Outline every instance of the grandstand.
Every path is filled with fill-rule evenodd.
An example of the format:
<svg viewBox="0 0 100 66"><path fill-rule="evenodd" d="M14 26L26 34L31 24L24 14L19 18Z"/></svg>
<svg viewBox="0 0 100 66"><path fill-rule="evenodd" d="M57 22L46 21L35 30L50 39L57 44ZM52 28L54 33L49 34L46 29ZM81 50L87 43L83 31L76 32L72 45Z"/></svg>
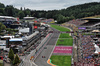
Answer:
<svg viewBox="0 0 100 66"><path fill-rule="evenodd" d="M84 23L85 23L85 21L80 19L75 19L77 20L72 19L74 20L70 20L69 22L66 22L66 24L72 24L76 26L78 26Z"/></svg>
<svg viewBox="0 0 100 66"><path fill-rule="evenodd" d="M87 20L89 21L85 23L80 25L80 26L77 27L85 28L84 31L89 31L96 30L100 30L100 18L87 18L82 20Z"/></svg>
<svg viewBox="0 0 100 66"><path fill-rule="evenodd" d="M100 38L99 38L94 35L85 35L79 34L80 40L79 47L78 45L79 48L77 50L78 55L77 58L78 56L78 61L73 64L76 66L80 65L78 66L82 65L83 66L87 65L90 66L96 66L100 64L100 55L99 57L100 51L99 52L100 48L100 46L99 48L100 43L98 45L98 41L99 43L100 41L100 40L96 40L99 39L100 39ZM97 42L97 43L96 44L96 42Z"/></svg>
<svg viewBox="0 0 100 66"><path fill-rule="evenodd" d="M77 51L75 55L75 57L73 54L74 58L74 66L100 66L100 33L99 35L100 31L100 18L83 18L85 19L80 19L72 20L61 25L63 26L72 28L74 31L75 29L74 28L77 27L78 28L77 32L78 30L78 35L77 39L79 40L75 41L75 45L77 46L76 49L77 47L76 51ZM83 31L91 33L90 34L90 35L85 34L81 33L79 33L79 31Z"/></svg>

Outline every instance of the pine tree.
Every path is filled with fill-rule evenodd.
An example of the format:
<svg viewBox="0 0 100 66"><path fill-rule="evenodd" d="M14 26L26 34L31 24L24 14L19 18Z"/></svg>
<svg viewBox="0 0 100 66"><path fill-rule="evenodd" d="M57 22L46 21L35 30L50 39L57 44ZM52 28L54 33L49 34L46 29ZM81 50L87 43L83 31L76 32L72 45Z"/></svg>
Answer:
<svg viewBox="0 0 100 66"><path fill-rule="evenodd" d="M20 61L18 56L17 53L13 62L14 66L15 65L17 64L21 62Z"/></svg>
<svg viewBox="0 0 100 66"><path fill-rule="evenodd" d="M12 62L14 59L14 53L12 49L10 49L8 57L9 57Z"/></svg>

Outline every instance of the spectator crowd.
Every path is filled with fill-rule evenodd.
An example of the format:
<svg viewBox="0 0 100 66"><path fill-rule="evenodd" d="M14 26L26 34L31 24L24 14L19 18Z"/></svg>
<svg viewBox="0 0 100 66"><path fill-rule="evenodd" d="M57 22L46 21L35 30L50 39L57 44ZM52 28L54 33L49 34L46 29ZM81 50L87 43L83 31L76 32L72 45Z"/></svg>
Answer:
<svg viewBox="0 0 100 66"><path fill-rule="evenodd" d="M77 20L72 20L67 23L69 24L73 24L77 26L82 25L84 22L85 24L85 21L80 19L75 19Z"/></svg>
<svg viewBox="0 0 100 66"><path fill-rule="evenodd" d="M79 63L90 64L94 64L95 66L95 64L99 65L100 63L100 54L99 53L95 53L96 49L94 46L94 43L93 36L89 35L80 35L80 43L78 51L78 61ZM100 41L100 37L99 40L97 41ZM99 45L98 43L97 45Z"/></svg>

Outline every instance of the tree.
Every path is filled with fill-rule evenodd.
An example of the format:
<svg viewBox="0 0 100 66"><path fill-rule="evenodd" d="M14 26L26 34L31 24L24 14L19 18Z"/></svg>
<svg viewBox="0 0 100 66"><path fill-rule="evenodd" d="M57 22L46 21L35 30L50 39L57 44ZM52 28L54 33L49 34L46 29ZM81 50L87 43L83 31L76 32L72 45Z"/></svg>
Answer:
<svg viewBox="0 0 100 66"><path fill-rule="evenodd" d="M21 6L20 10L22 11L23 10Z"/></svg>
<svg viewBox="0 0 100 66"><path fill-rule="evenodd" d="M61 23L65 22L65 16L64 16L60 14L57 16L57 23Z"/></svg>
<svg viewBox="0 0 100 66"><path fill-rule="evenodd" d="M29 15L30 17L31 14L30 9L25 9L24 12L25 16Z"/></svg>
<svg viewBox="0 0 100 66"><path fill-rule="evenodd" d="M13 16L14 14L14 7L11 5L7 5L5 9L5 12L6 16Z"/></svg>
<svg viewBox="0 0 100 66"><path fill-rule="evenodd" d="M20 19L22 19L25 15L23 11L19 11L18 14Z"/></svg>
<svg viewBox="0 0 100 66"><path fill-rule="evenodd" d="M14 53L12 49L10 49L8 57L10 58L11 62L14 60Z"/></svg>
<svg viewBox="0 0 100 66"><path fill-rule="evenodd" d="M0 15L3 16L4 14L4 9L2 8L0 8Z"/></svg>
<svg viewBox="0 0 100 66"><path fill-rule="evenodd" d="M0 3L0 8L4 8L6 6L4 4Z"/></svg>
<svg viewBox="0 0 100 66"><path fill-rule="evenodd" d="M22 19L23 17L28 15L31 16L39 18L43 18L41 17L46 18L48 18L46 19L52 18L59 21L58 22L58 23L62 23L73 19L76 18L77 19L78 18L82 18L96 15L100 15L100 2L90 2L92 3L88 3L77 5L72 6L64 9L58 10L50 10L46 11L42 10L32 10L24 7L23 9L22 7L19 9L15 8L11 5L9 5L5 6L4 4L0 3L0 15L4 16L4 15L8 16L19 17Z"/></svg>
<svg viewBox="0 0 100 66"><path fill-rule="evenodd" d="M0 33L1 31L6 29L6 26L1 23L0 24Z"/></svg>
<svg viewBox="0 0 100 66"><path fill-rule="evenodd" d="M19 63L20 63L20 61L18 56L17 53L14 59L13 64L15 65Z"/></svg>

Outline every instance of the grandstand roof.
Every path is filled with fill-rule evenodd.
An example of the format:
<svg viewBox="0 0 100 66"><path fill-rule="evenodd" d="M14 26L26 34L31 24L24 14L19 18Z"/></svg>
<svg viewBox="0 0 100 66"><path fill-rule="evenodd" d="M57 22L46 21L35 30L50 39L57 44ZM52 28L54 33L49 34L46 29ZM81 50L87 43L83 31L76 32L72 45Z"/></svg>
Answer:
<svg viewBox="0 0 100 66"><path fill-rule="evenodd" d="M100 18L83 18L83 20L100 20Z"/></svg>
<svg viewBox="0 0 100 66"><path fill-rule="evenodd" d="M100 18L85 18L82 20L88 20L88 22L82 24L81 26L92 26L96 24L99 24L100 22Z"/></svg>
<svg viewBox="0 0 100 66"><path fill-rule="evenodd" d="M100 23L100 22L87 22L81 25L79 26L92 26L98 23Z"/></svg>
<svg viewBox="0 0 100 66"><path fill-rule="evenodd" d="M22 38L13 38L8 41L22 41Z"/></svg>
<svg viewBox="0 0 100 66"><path fill-rule="evenodd" d="M1 38L14 38L14 36L1 36Z"/></svg>
<svg viewBox="0 0 100 66"><path fill-rule="evenodd" d="M24 19L32 18L36 18L34 17L24 17Z"/></svg>
<svg viewBox="0 0 100 66"><path fill-rule="evenodd" d="M0 16L0 18L13 18L15 17L7 16Z"/></svg>

